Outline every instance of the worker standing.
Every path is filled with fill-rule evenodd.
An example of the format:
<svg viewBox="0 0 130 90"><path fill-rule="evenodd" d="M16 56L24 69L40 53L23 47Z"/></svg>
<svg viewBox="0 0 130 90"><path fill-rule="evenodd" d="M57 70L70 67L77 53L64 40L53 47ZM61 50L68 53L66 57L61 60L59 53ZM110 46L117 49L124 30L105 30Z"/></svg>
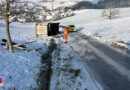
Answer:
<svg viewBox="0 0 130 90"><path fill-rule="evenodd" d="M67 43L67 39L68 33L68 28L65 28L64 33L64 43Z"/></svg>

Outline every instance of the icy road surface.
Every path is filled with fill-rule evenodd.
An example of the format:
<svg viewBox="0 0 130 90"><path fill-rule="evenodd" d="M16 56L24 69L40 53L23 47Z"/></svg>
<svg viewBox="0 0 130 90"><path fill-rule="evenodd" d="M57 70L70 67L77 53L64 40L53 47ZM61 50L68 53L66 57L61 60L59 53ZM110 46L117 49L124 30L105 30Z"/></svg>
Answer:
<svg viewBox="0 0 130 90"><path fill-rule="evenodd" d="M83 60L82 61L92 77L92 78L100 83L104 89L105 90L130 90L130 56L126 55L125 54L114 49L106 45L101 43L94 39L88 36L86 36L80 33L72 33L70 34L69 35L69 41L68 45L70 45L79 56L82 57Z"/></svg>

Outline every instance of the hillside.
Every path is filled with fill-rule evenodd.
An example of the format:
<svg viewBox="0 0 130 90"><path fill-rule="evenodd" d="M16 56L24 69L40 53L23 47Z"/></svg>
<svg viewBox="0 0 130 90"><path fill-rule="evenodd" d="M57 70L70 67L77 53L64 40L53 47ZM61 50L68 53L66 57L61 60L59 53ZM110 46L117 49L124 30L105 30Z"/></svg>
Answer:
<svg viewBox="0 0 130 90"><path fill-rule="evenodd" d="M130 20L130 8L126 8L122 9L120 7L119 11L120 9L120 14L116 16L117 17L111 20L109 20L105 18L101 17L101 14L102 10L98 9L100 10L94 10L94 9L92 10L88 9L79 11L79 12L76 13L78 14L72 17L66 18L59 21L62 24L75 24L78 30L82 33L86 35L88 35L97 39L102 42L107 43L111 45L116 44L123 46L124 46L128 49L130 49L130 37L129 39L130 34L130 30L129 26ZM122 27L119 27L120 26Z"/></svg>
<svg viewBox="0 0 130 90"><path fill-rule="evenodd" d="M91 2L95 4L98 3L99 0L53 0L56 2L74 2L87 1ZM14 0L17 1L25 1L38 2L42 2L43 0L32 0L34 1L30 0ZM52 0L44 0L46 1L54 1Z"/></svg>
<svg viewBox="0 0 130 90"><path fill-rule="evenodd" d="M113 6L116 7L129 7L130 5L130 0L102 0L104 1L99 1L97 5L98 5L98 8L104 8Z"/></svg>
<svg viewBox="0 0 130 90"><path fill-rule="evenodd" d="M17 89L22 90L37 90L39 84L43 85L39 81L42 79L37 76L40 75L46 79L49 79L43 76L44 70L49 67L44 63L49 61L47 60L52 60L52 64L51 68L53 69L51 80L50 90L77 90L75 89L82 90L103 90L96 87L96 85L100 86L97 81L95 85L92 76L91 76L94 71L99 74L101 78L105 78L104 82L106 82L106 77L112 81L117 80L115 84L123 85L117 81L123 82L122 81L123 80L125 81L129 79L124 79L123 75L124 77L127 73L128 77L130 67L128 67L130 62L127 63L128 57L123 58L125 54L119 54L113 55L115 51L111 53L111 52L107 54L103 52L94 46L98 46L96 42L92 40L93 45L88 42L86 38L94 38L102 43L107 44L120 49L124 52L130 52L130 26L129 28L130 20L130 8L119 8L120 14L116 16L111 20L101 17L102 9L90 9L78 10L74 11L76 15L62 19L55 22L59 22L62 25L74 24L77 28L77 32L69 34L68 43L64 44L64 39L63 35L55 37L36 37L35 23L26 23L12 22L10 25L10 29L11 37L12 41L18 44L26 43L30 41L36 41L32 43L25 46L28 50L28 51L21 50L16 47L14 54L8 52L8 50L5 50L5 43L1 40L6 38L5 22L2 20L0 20L0 39L1 37L0 44L1 42L0 49L0 76L3 80L5 87L3 88L0 87L0 90L13 90ZM49 42L52 38L57 42L57 47L53 53L49 53L51 47ZM54 7L55 8L66 6L70 6L76 2L70 2L62 3L58 2L58 4L55 4ZM52 2L46 3L39 3L42 5L46 5L46 7L51 8ZM85 67L91 65L95 68L92 68L93 72L89 71L86 71L91 67L87 68ZM120 81L120 77L116 77L118 76L122 76L122 80ZM111 55L115 58L114 59L111 57L107 55ZM52 89L56 87L54 86L58 86L57 89ZM59 30L62 32L65 30L61 29ZM123 64L126 68L122 68ZM124 73L120 75L120 71ZM115 77L113 72L116 72ZM113 87L116 87L110 83ZM82 34L83 37L79 36ZM98 76L97 74L93 74L94 75ZM47 13L46 11L42 13ZM107 76L112 76L108 78ZM113 90L118 90L117 88ZM105 49L104 51L108 52ZM83 56L81 57L81 53ZM122 56L120 59L120 55ZM119 64L122 63L122 65ZM105 48L100 48L103 49Z"/></svg>

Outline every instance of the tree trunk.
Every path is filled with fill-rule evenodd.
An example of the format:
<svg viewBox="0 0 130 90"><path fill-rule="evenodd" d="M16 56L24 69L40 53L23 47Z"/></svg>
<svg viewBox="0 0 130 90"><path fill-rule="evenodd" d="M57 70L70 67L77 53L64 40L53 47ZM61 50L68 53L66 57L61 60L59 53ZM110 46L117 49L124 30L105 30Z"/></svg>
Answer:
<svg viewBox="0 0 130 90"><path fill-rule="evenodd" d="M6 29L7 41L8 45L7 43L8 46L6 47L9 47L9 50L12 54L14 52L13 47L11 41L10 33L9 28L9 0L6 0Z"/></svg>

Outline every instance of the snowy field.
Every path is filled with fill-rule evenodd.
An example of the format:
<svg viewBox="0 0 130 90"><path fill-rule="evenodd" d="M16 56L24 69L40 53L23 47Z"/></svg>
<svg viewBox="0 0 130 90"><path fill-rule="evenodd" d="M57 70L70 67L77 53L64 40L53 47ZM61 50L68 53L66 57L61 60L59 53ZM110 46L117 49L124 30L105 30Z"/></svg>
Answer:
<svg viewBox="0 0 130 90"><path fill-rule="evenodd" d="M101 41L102 42L112 45L110 44L115 43L119 45L124 46L129 49L130 49L130 8L120 8L119 11L119 15L116 16L116 17L111 20L109 20L105 18L101 17L102 10L98 9L94 10L94 9L89 10L91 9L86 10L76 11L77 15L76 15L72 17L66 18L59 21L60 23L64 25L71 24L75 24L77 28L77 30L86 35L92 36L93 37Z"/></svg>
<svg viewBox="0 0 130 90"><path fill-rule="evenodd" d="M14 88L20 90L28 90L32 89L37 88L37 82L36 84L37 78L37 73L38 73L41 66L41 55L45 53L47 49L48 39L50 38L41 38L35 37L35 24L30 23L26 24L17 23L13 23L10 25L11 29L10 28L11 33L12 41L19 44L31 41L37 41L31 44L28 44L26 47L31 50L33 49L40 48L41 48L38 52L32 51L33 52L28 52L20 50L15 49L14 54L9 53L9 51L2 49L5 47L0 45L0 76L3 80L3 82L5 86L4 88L0 88L0 90L7 90L11 88ZM4 38L6 38L5 25L4 21L0 21L0 43L2 43L1 39Z"/></svg>

